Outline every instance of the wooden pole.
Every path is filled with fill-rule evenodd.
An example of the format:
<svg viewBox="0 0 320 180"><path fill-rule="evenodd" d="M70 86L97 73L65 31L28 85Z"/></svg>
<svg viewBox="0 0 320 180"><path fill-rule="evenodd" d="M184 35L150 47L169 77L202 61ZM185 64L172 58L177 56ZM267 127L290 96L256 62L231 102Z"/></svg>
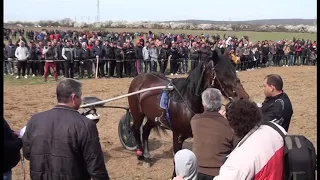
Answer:
<svg viewBox="0 0 320 180"><path fill-rule="evenodd" d="M97 80L98 76L98 72L99 60L99 56L96 56L96 60L97 58L96 63L96 68L95 77Z"/></svg>
<svg viewBox="0 0 320 180"><path fill-rule="evenodd" d="M96 105L103 104L110 102L127 97L138 94L149 91L158 90L172 90L175 88L172 86L155 86L157 87L152 87L148 88L133 92L119 96L112 98L96 102L82 105L81 104L80 108L85 108Z"/></svg>

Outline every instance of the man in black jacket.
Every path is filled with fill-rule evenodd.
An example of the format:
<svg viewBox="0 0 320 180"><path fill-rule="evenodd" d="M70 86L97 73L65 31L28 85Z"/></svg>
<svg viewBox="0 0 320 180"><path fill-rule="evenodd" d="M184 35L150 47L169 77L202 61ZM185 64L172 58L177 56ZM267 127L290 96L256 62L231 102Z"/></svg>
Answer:
<svg viewBox="0 0 320 180"><path fill-rule="evenodd" d="M63 48L61 43L62 42L58 41L55 47L56 55L58 55L54 58L59 61L56 61L56 68L57 74L58 76L66 74L64 72L63 62L60 60L63 60L62 53L62 48ZM60 71L61 69L62 73L61 75Z"/></svg>
<svg viewBox="0 0 320 180"><path fill-rule="evenodd" d="M6 121L7 120L3 120L3 131L4 145L3 160L2 164L3 168L3 179L5 180L9 180L13 179L11 177L12 174L11 169L15 167L19 162L20 160L20 150L22 147L22 142L21 138L19 138L17 133L12 130L11 129L9 125Z"/></svg>
<svg viewBox="0 0 320 180"><path fill-rule="evenodd" d="M92 49L92 53L94 57L99 58L98 65L99 66L98 75L100 78L105 77L105 70L104 72L105 66L105 60L103 59L105 56L105 50L100 44L102 43L98 40L96 40L95 45ZM95 63L95 67L97 66L96 61L95 59L94 65Z"/></svg>
<svg viewBox="0 0 320 180"><path fill-rule="evenodd" d="M178 75L177 70L178 72L178 60L180 57L181 56L177 47L177 44L174 42L172 42L172 46L170 50L169 51L169 56L171 56L170 63L170 71L171 75Z"/></svg>
<svg viewBox="0 0 320 180"><path fill-rule="evenodd" d="M200 61L202 61L202 62L206 61L210 59L211 52L210 48L207 47L205 43L202 43L199 51L200 57Z"/></svg>
<svg viewBox="0 0 320 180"><path fill-rule="evenodd" d="M27 68L27 75L31 76L30 69L32 70L32 75L33 77L37 75L37 73L36 62L35 62L38 58L38 53L39 53L35 43L32 41L30 41L29 46L29 60L33 60L29 62L28 61Z"/></svg>
<svg viewBox="0 0 320 180"><path fill-rule="evenodd" d="M62 56L64 59L65 60L63 64L64 68L64 72L65 72L64 76L67 78L73 78L74 76L74 60L75 56L74 54L74 50L71 46L70 41L67 41L66 44L66 46L62 48Z"/></svg>
<svg viewBox="0 0 320 180"><path fill-rule="evenodd" d="M43 51L45 55L45 56L44 77L45 83L47 80L47 78L50 66L53 69L54 73L54 77L57 82L58 79L56 70L55 57L57 57L56 51L54 47L52 46L51 42L48 42L47 45L49 46L45 46Z"/></svg>
<svg viewBox="0 0 320 180"><path fill-rule="evenodd" d="M266 121L273 121L277 123L283 127L286 131L288 131L291 119L293 112L292 105L290 100L286 93L283 92L283 83L282 78L278 75L274 74L270 74L265 77L264 84L264 93L266 97L265 101L262 104L261 111L262 109L263 119Z"/></svg>
<svg viewBox="0 0 320 180"><path fill-rule="evenodd" d="M125 58L124 64L126 75L129 77L134 77L136 75L134 65L135 54L134 50L130 44L130 42L126 42L124 45L123 49L122 49L124 53L124 60Z"/></svg>
<svg viewBox="0 0 320 180"><path fill-rule="evenodd" d="M80 108L82 91L81 92L82 83L69 77L58 82L56 92L58 104L50 110L36 114L27 122L26 130L22 138L23 142L23 153L25 158L30 161L30 173L31 179L46 179L50 180L54 179L85 180L93 179L110 180L105 165L104 158L99 139L98 131L95 122L82 115L77 110Z"/></svg>
<svg viewBox="0 0 320 180"><path fill-rule="evenodd" d="M92 72L92 61L88 59L90 59L92 58L92 54L90 50L89 50L86 42L84 42L83 41L81 50L79 52L80 68L80 78L83 78L84 76L84 69L86 69L88 74L88 78L91 78L93 73Z"/></svg>
<svg viewBox="0 0 320 180"><path fill-rule="evenodd" d="M200 54L198 53L200 53L199 48L196 42L193 42L189 52L190 52L191 66L191 71L195 69L198 66L200 58Z"/></svg>
<svg viewBox="0 0 320 180"><path fill-rule="evenodd" d="M114 49L114 53L116 61L116 68L117 78L123 78L123 73L124 57L124 53L122 49L121 43L119 42L118 41L116 48Z"/></svg>
<svg viewBox="0 0 320 180"><path fill-rule="evenodd" d="M142 71L142 67L143 55L142 51L143 47L140 41L139 40L134 48L135 56L136 60L135 67L136 65L136 70L137 74L140 74Z"/></svg>
<svg viewBox="0 0 320 180"><path fill-rule="evenodd" d="M16 64L15 61L16 58L15 55L16 46L13 44L11 39L9 39L8 44L5 48L5 52L8 59L7 68L8 74L13 75L14 73L15 65L13 64Z"/></svg>
<svg viewBox="0 0 320 180"><path fill-rule="evenodd" d="M169 53L168 50L169 52L168 46L167 44L163 44L158 57L158 64L159 62L160 72L163 74L165 74L167 66Z"/></svg>
<svg viewBox="0 0 320 180"><path fill-rule="evenodd" d="M114 76L114 72L116 64L116 62L114 58L115 58L114 55L114 47L113 42L110 42L110 43L107 41L105 46L104 47L106 53L105 57L106 56L107 61L105 61L109 64L106 67L110 69L107 69L109 76L109 77L113 77Z"/></svg>

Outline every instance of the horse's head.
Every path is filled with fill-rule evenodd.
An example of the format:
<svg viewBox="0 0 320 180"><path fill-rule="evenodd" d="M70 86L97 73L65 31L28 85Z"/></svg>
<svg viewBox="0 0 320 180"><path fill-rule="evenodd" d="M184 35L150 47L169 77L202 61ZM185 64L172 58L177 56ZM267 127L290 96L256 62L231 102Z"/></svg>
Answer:
<svg viewBox="0 0 320 180"><path fill-rule="evenodd" d="M224 96L229 99L239 98L248 99L249 99L249 95L247 93L244 89L241 83L239 78L238 78L234 67L230 62L229 58L227 56L223 55L219 55L214 51L211 59L206 63L204 63L204 89L210 87L214 87L220 90L223 96Z"/></svg>

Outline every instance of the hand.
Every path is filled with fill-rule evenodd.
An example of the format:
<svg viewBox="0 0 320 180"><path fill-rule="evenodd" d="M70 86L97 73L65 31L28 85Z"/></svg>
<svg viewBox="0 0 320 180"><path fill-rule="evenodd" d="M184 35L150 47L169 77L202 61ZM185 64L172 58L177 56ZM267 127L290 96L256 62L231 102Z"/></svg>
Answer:
<svg viewBox="0 0 320 180"><path fill-rule="evenodd" d="M18 131L13 131L13 133L16 137L20 137L20 132Z"/></svg>
<svg viewBox="0 0 320 180"><path fill-rule="evenodd" d="M220 109L219 112L222 116L225 116L226 115L226 111L222 109Z"/></svg>

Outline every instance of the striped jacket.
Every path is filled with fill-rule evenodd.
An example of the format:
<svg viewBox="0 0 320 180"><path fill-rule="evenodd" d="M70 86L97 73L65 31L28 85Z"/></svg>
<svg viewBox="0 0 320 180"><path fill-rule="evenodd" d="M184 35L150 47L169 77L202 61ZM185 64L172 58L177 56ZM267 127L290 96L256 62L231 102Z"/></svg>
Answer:
<svg viewBox="0 0 320 180"><path fill-rule="evenodd" d="M238 144L234 150L229 154L228 158L221 168L220 167L219 175L214 178L214 180L268 180L266 179L275 180L282 180L283 172L283 162L284 142L282 137L277 131L270 127L266 125L262 125L259 127L255 128L248 133ZM285 134L287 134L285 130L280 126L276 124Z"/></svg>

